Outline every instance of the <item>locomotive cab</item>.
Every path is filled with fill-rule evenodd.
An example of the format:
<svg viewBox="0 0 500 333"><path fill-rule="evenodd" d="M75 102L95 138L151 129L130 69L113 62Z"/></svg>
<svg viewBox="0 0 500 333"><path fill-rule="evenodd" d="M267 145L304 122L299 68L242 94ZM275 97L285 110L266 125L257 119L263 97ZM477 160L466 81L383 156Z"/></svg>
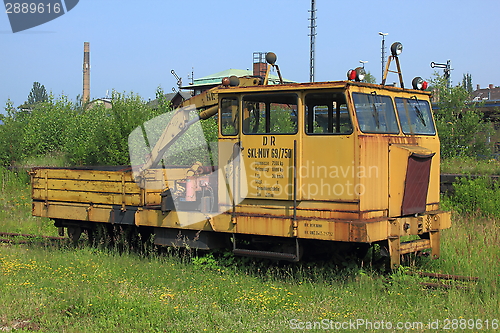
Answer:
<svg viewBox="0 0 500 333"><path fill-rule="evenodd" d="M428 92L347 81L295 84L278 86L228 87L219 89L219 142L224 144L219 151L219 165L223 165L238 150L241 154L241 166L246 176L234 175L239 183L233 198L219 198L219 204L227 207L227 214L231 214L235 234L261 235L370 244L379 243L390 253L392 267L399 265L401 254L420 251L431 247L433 257L439 257L439 230L450 227L449 213L439 211L439 140L431 111ZM419 236L416 240L401 243L401 237L410 235ZM219 194L226 187L226 182L219 182ZM229 143L234 149L227 149Z"/></svg>

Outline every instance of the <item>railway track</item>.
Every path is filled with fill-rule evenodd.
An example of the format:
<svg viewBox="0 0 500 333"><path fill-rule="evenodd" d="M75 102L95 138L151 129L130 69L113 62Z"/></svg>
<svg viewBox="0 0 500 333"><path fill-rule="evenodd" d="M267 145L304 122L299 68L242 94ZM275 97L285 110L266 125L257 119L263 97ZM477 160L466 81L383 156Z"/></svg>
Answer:
<svg viewBox="0 0 500 333"><path fill-rule="evenodd" d="M14 233L4 232L0 232L0 243L21 244L25 244L39 242L44 242L48 241L52 242L59 241L67 241L68 239L64 237L42 236L38 235L26 234Z"/></svg>
<svg viewBox="0 0 500 333"><path fill-rule="evenodd" d="M453 194L454 191L453 184L458 181L462 178L466 178L475 179L482 176L478 175L455 174L451 174L441 173L440 176L440 192L443 193ZM500 175L491 175L493 176L488 176L493 180L491 181L498 182L500 179Z"/></svg>
<svg viewBox="0 0 500 333"><path fill-rule="evenodd" d="M427 288L438 289L468 289L476 285L479 281L479 277L464 276L448 274L437 273L421 272L411 272L407 274L413 275L417 275L425 279L425 282L420 282L419 284Z"/></svg>

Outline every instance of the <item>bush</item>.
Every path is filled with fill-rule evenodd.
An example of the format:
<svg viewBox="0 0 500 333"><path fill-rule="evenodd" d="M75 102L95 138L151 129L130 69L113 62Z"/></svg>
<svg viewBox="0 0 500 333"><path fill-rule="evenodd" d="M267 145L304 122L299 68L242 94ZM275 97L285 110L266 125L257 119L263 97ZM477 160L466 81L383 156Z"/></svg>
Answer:
<svg viewBox="0 0 500 333"><path fill-rule="evenodd" d="M23 139L23 132L25 120L25 114L16 110L13 106L12 102L8 100L5 107L6 115L0 115L3 125L0 125L0 166L10 166L16 161L21 159L22 151L21 143Z"/></svg>
<svg viewBox="0 0 500 333"><path fill-rule="evenodd" d="M159 108L153 109L137 95L132 93L128 95L112 92L112 108L108 109L103 105L96 105L81 111L71 121L65 142L65 149L71 162L76 165L129 165L128 136L132 130L144 122L160 114L165 109Z"/></svg>
<svg viewBox="0 0 500 333"><path fill-rule="evenodd" d="M170 110L170 103L161 98L156 108L150 106L136 94L131 93L127 95L113 92L112 99L112 108L108 109L101 105L95 105L85 108L68 100L66 96L62 96L56 99L51 95L47 101L35 104L31 109L16 110L11 102L7 102L6 108L7 114L2 118L4 125L0 126L0 165L7 166L18 164L22 161L31 160L41 156L52 155L64 156L73 165L129 165L128 142L128 136L133 129L148 120L160 114ZM159 88L157 94L164 94Z"/></svg>
<svg viewBox="0 0 500 333"><path fill-rule="evenodd" d="M70 121L75 118L76 113L71 102L64 96L56 100L51 96L48 101L37 103L26 118L24 125L21 145L23 157L30 157L41 156L50 153L61 151L67 138L67 132L70 128Z"/></svg>
<svg viewBox="0 0 500 333"><path fill-rule="evenodd" d="M498 182L492 181L490 177L483 176L478 178L462 178L454 184L454 194L449 197L449 202L458 213L477 216L496 217L500 217L500 185Z"/></svg>

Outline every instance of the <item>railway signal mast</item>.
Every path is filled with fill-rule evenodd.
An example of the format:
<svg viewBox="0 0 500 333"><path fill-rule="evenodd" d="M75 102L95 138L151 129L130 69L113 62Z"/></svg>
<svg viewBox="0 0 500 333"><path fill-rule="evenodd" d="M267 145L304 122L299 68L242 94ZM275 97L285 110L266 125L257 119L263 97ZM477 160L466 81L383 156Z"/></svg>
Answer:
<svg viewBox="0 0 500 333"><path fill-rule="evenodd" d="M447 60L447 62L446 64L442 63L439 63L431 62L430 67L433 68L443 68L444 70L444 76L447 81L447 88L450 89L451 85L451 78L450 76L452 68L451 67L451 60Z"/></svg>

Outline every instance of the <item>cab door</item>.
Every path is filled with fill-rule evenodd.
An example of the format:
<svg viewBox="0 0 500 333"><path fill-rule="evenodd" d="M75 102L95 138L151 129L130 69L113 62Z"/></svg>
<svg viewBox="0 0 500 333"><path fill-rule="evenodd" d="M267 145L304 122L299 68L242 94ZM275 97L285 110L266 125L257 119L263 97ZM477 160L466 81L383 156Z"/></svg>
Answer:
<svg viewBox="0 0 500 333"><path fill-rule="evenodd" d="M301 180L301 190L300 195L302 200L317 200L341 203L345 206L334 208L338 210L351 211L356 208L348 205L357 200L360 190L355 179L357 174L355 156L353 127L347 104L346 96L342 89L330 90L309 91L304 95L305 127L305 135L302 142L303 148L302 162L298 169L298 173Z"/></svg>
<svg viewBox="0 0 500 333"><path fill-rule="evenodd" d="M258 199L293 200L295 191L294 180L294 165L297 159L298 123L298 107L299 99L297 93L281 92L279 93L257 93L244 95L242 99L242 129L240 141L244 165L246 170L247 178L247 193L246 198Z"/></svg>

